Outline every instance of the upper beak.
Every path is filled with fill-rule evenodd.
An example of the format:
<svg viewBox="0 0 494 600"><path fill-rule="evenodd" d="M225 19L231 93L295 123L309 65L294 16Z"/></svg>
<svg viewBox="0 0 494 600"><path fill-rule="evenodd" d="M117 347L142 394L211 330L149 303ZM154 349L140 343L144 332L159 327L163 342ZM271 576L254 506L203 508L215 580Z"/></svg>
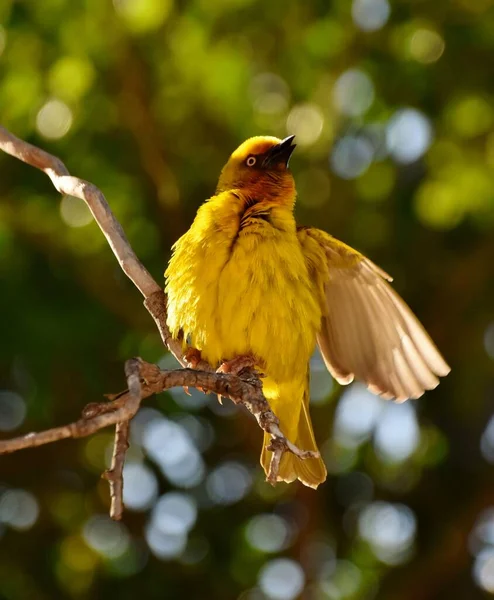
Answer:
<svg viewBox="0 0 494 600"><path fill-rule="evenodd" d="M267 153L262 165L266 167L279 163L283 163L285 167L288 167L290 158L296 146L292 142L296 135L291 135L282 140L280 143L272 147Z"/></svg>

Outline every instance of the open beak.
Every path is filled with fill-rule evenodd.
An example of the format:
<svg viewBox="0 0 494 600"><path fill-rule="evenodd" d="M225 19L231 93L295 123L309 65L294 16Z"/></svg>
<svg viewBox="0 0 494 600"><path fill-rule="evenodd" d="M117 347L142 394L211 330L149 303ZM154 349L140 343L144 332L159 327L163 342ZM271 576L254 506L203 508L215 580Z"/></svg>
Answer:
<svg viewBox="0 0 494 600"><path fill-rule="evenodd" d="M290 158L296 146L292 142L296 136L292 135L282 140L280 143L272 147L267 153L263 163L263 167L270 167L276 164L283 164L287 169L288 167Z"/></svg>

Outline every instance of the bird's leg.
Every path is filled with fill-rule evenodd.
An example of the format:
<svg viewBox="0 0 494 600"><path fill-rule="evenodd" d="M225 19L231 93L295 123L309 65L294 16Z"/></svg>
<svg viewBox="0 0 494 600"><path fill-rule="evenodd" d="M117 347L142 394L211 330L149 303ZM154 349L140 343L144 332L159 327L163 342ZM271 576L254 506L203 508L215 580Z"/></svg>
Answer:
<svg viewBox="0 0 494 600"><path fill-rule="evenodd" d="M227 373L237 375L243 370L247 368L253 368L258 362L252 354L238 356L228 361L223 361L219 368L216 371L216 373ZM222 399L221 395L218 395L218 400L221 405L222 403Z"/></svg>
<svg viewBox="0 0 494 600"><path fill-rule="evenodd" d="M184 357L188 367L194 369L196 369L198 365L202 360L201 351L191 347L188 347L184 352ZM190 396L189 387L187 386L183 386L184 391ZM202 389L198 388L200 391L204 391Z"/></svg>
<svg viewBox="0 0 494 600"><path fill-rule="evenodd" d="M191 347L188 347L184 352L184 358L187 363L189 368L196 369L201 360L202 360L201 351Z"/></svg>

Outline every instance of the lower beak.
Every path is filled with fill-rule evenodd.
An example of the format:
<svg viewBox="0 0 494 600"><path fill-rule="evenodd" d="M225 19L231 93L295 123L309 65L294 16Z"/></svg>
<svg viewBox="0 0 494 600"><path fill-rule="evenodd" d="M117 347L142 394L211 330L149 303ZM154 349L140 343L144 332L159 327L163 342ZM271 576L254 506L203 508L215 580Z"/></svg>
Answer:
<svg viewBox="0 0 494 600"><path fill-rule="evenodd" d="M296 136L292 135L282 140L280 143L272 147L268 152L264 161L263 166L271 166L282 163L287 169L288 167L290 158L296 146L292 142Z"/></svg>

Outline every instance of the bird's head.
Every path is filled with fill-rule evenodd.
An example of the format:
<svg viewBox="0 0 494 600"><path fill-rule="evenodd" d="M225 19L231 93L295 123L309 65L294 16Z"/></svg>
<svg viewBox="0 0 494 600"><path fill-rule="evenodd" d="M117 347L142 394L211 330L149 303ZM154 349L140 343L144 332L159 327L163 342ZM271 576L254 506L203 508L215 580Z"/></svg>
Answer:
<svg viewBox="0 0 494 600"><path fill-rule="evenodd" d="M293 177L288 167L291 155L296 146L292 143L295 136L292 135L282 140L278 138L269 136L259 136L248 139L233 152L221 173L217 188L217 193L238 189L246 190L255 195L276 195L283 196L285 200L295 200L295 187Z"/></svg>

